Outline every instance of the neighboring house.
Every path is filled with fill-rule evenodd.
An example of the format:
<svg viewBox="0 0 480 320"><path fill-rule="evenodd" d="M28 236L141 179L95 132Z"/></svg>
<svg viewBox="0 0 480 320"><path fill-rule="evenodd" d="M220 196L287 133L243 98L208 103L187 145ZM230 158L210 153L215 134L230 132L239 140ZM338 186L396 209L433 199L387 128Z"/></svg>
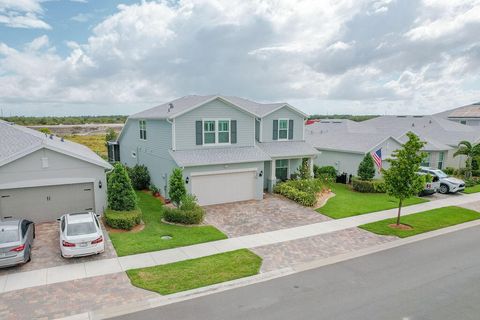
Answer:
<svg viewBox="0 0 480 320"><path fill-rule="evenodd" d="M140 164L147 165L153 183L168 197L168 181L173 168L182 168L188 192L196 195L200 204L205 205L253 199L262 199L264 190L271 190L277 181L287 179L296 171L305 157L312 166L313 158L319 153L304 141L304 125L307 115L286 103L263 104L236 97L215 95L201 96L186 96L130 116L116 142L109 145L109 153L110 161L119 161L129 166Z"/></svg>
<svg viewBox="0 0 480 320"><path fill-rule="evenodd" d="M433 115L435 116L459 123L465 125L472 126L476 126L476 127L480 126L480 102L471 104L442 112Z"/></svg>
<svg viewBox="0 0 480 320"><path fill-rule="evenodd" d="M319 166L332 166L337 170L338 174L357 175L358 167L365 155L381 150L382 158L382 167L387 169L388 163L386 160L390 158L392 152L400 148L402 142L388 135L379 134L375 129L350 120L338 119L328 119L314 122L306 126L306 130L305 137L307 142L321 152L315 160L315 164ZM376 177L380 177L380 171L378 167L376 169Z"/></svg>
<svg viewBox="0 0 480 320"><path fill-rule="evenodd" d="M85 146L62 139L52 135L46 135L35 130L9 123L0 120L0 217L22 217L37 222L54 221L64 213L91 211L102 214L106 205L106 185L105 171L111 169L111 165Z"/></svg>

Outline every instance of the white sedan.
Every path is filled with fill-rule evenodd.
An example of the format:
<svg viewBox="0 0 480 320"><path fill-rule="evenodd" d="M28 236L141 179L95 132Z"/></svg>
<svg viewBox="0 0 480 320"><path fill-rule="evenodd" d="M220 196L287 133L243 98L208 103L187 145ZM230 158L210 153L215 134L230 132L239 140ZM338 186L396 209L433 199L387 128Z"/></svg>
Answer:
<svg viewBox="0 0 480 320"><path fill-rule="evenodd" d="M85 256L97 254L104 252L105 247L104 242L104 236L96 214L92 212L81 213L65 214L59 219L60 223L60 243L61 253L63 257L67 258Z"/></svg>

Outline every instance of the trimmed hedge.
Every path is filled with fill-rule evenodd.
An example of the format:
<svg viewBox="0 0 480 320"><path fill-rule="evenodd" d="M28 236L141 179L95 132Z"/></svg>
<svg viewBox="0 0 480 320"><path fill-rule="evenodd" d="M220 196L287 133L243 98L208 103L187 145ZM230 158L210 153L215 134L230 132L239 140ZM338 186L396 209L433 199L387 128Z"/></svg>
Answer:
<svg viewBox="0 0 480 320"><path fill-rule="evenodd" d="M314 165L314 177L316 178L328 176L335 180L337 176L337 172L335 168L332 166L323 166L321 167Z"/></svg>
<svg viewBox="0 0 480 320"><path fill-rule="evenodd" d="M274 189L274 192L282 195L302 205L311 207L315 205L317 201L316 194L321 191L324 187L323 181L316 179L303 179L301 180L291 180L277 184Z"/></svg>
<svg viewBox="0 0 480 320"><path fill-rule="evenodd" d="M203 221L204 215L204 209L197 204L197 200L195 196L190 194L186 194L182 199L181 203L179 208L173 208L165 207L163 218L168 222L184 224L190 225L191 224L199 224Z"/></svg>
<svg viewBox="0 0 480 320"><path fill-rule="evenodd" d="M356 177L352 179L352 186L355 191L363 193L384 193L386 192L386 188L385 184L383 180L361 180Z"/></svg>
<svg viewBox="0 0 480 320"><path fill-rule="evenodd" d="M148 169L145 165L138 165L138 164L133 167L128 167L127 170L129 176L133 187L136 190L143 190L148 188L150 184L150 175Z"/></svg>
<svg viewBox="0 0 480 320"><path fill-rule="evenodd" d="M142 213L140 209L139 208L129 211L117 211L109 209L105 210L104 218L107 225L113 228L118 229L130 230L141 222Z"/></svg>

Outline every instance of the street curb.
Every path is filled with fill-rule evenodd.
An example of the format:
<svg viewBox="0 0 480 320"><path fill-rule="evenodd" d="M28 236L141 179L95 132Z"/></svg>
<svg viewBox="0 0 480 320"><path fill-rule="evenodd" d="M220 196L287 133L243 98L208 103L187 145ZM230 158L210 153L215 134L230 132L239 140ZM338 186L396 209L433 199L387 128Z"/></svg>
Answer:
<svg viewBox="0 0 480 320"><path fill-rule="evenodd" d="M469 222L401 239L352 252L318 260L311 262L294 265L294 266L239 279L191 290L165 296L161 296L130 304L119 307L105 308L71 316L57 319L58 320L90 320L105 319L146 310L157 307L192 299L237 288L259 283L325 266L334 264L375 253L447 234L477 226L480 226L480 219Z"/></svg>

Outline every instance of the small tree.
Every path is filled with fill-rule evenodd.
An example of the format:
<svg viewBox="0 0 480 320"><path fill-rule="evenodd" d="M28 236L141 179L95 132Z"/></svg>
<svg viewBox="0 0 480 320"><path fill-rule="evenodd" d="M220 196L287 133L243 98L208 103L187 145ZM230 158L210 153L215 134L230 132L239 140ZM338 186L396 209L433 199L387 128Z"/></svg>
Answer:
<svg viewBox="0 0 480 320"><path fill-rule="evenodd" d="M127 168L127 172L131 181L132 185L135 190L143 190L148 188L150 184L150 175L148 169L145 165L138 165L138 164L131 168Z"/></svg>
<svg viewBox="0 0 480 320"><path fill-rule="evenodd" d="M409 139L406 143L402 145L402 148L393 152L393 157L387 160L390 164L390 168L382 171L385 182L386 190L387 194L399 199L398 211L396 225L400 224L401 209L404 200L419 194L423 190L425 178L418 174L419 167L422 161L425 157L425 153L420 151L425 143L420 141L419 137L411 132L406 134Z"/></svg>
<svg viewBox="0 0 480 320"><path fill-rule="evenodd" d="M303 158L300 167L298 168L299 172L300 179L307 179L311 178L310 168L309 159L307 158Z"/></svg>
<svg viewBox="0 0 480 320"><path fill-rule="evenodd" d="M181 169L180 168L177 168L173 169L171 177L169 183L169 196L171 200L177 207L180 205L182 198L184 198L186 194L186 190L183 178L183 173Z"/></svg>
<svg viewBox="0 0 480 320"><path fill-rule="evenodd" d="M367 153L359 165L357 173L358 175L361 180L371 180L374 178L375 174L375 166L372 157L369 152Z"/></svg>
<svg viewBox="0 0 480 320"><path fill-rule="evenodd" d="M107 144L110 141L115 141L117 138L117 134L113 128L108 128L106 132L105 140Z"/></svg>
<svg viewBox="0 0 480 320"><path fill-rule="evenodd" d="M45 134L49 134L48 135L52 134L52 131L48 128L40 128L39 131Z"/></svg>
<svg viewBox="0 0 480 320"><path fill-rule="evenodd" d="M108 205L110 209L118 211L129 211L135 209L137 202L137 198L132 186L130 179L124 166L120 163L116 163L112 171L108 176L108 188L107 192L108 198Z"/></svg>

